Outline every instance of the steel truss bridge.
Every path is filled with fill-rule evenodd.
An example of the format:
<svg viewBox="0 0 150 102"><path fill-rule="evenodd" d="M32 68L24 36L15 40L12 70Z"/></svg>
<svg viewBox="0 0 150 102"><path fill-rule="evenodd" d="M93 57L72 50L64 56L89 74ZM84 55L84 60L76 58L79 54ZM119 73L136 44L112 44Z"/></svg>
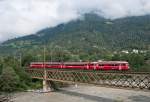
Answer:
<svg viewBox="0 0 150 102"><path fill-rule="evenodd" d="M78 70L69 70L51 69L27 69L26 71L29 73L32 78L45 80L48 81L55 81L64 82L79 83L83 83L97 85L110 87L125 88L139 89L146 90L150 90L150 73L148 72L129 72L111 71L96 71Z"/></svg>

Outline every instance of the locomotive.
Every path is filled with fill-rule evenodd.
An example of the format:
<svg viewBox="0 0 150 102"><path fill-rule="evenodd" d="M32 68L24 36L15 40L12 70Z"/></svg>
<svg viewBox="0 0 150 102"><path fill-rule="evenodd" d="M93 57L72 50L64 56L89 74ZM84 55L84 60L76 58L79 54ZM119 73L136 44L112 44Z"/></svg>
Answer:
<svg viewBox="0 0 150 102"><path fill-rule="evenodd" d="M74 69L89 70L129 70L129 66L128 62L124 61L100 61L96 62L31 62L30 64L30 68L39 68L54 69Z"/></svg>

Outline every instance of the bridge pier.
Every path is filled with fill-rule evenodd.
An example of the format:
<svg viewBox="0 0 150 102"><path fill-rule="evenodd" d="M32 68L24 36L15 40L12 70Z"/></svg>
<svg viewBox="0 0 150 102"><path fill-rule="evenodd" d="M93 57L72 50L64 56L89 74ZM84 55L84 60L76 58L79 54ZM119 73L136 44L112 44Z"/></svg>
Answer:
<svg viewBox="0 0 150 102"><path fill-rule="evenodd" d="M49 87L47 79L47 74L46 70L44 70L44 74L43 85L43 92L45 93L46 92L50 92L51 91L51 87Z"/></svg>
<svg viewBox="0 0 150 102"><path fill-rule="evenodd" d="M48 92L56 90L58 90L58 88L54 82L50 80L47 80L47 74L46 70L44 70L44 74L43 85L43 92Z"/></svg>
<svg viewBox="0 0 150 102"><path fill-rule="evenodd" d="M43 92L49 92L50 90L50 88L48 88L47 80L44 79L43 82Z"/></svg>
<svg viewBox="0 0 150 102"><path fill-rule="evenodd" d="M53 81L49 80L43 80L43 92L46 92L44 93L49 92L56 90L58 90L58 87L57 86Z"/></svg>

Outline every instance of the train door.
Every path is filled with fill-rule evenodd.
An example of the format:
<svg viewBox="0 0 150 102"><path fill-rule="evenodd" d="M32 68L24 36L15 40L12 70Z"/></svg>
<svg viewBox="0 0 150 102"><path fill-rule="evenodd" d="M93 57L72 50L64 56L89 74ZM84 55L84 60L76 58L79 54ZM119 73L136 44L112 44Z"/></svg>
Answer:
<svg viewBox="0 0 150 102"><path fill-rule="evenodd" d="M99 64L99 65L98 69L103 70L104 70L104 64Z"/></svg>
<svg viewBox="0 0 150 102"><path fill-rule="evenodd" d="M119 70L122 70L122 64L119 64Z"/></svg>
<svg viewBox="0 0 150 102"><path fill-rule="evenodd" d="M126 63L127 64L122 64L122 69L124 70L128 70L129 69L129 65Z"/></svg>

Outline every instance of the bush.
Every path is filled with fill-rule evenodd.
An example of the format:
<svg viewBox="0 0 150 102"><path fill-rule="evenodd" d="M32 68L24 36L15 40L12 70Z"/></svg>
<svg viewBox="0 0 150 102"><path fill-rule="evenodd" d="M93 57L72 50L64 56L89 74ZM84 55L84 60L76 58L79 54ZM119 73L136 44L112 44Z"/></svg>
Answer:
<svg viewBox="0 0 150 102"><path fill-rule="evenodd" d="M3 67L2 73L0 77L0 91L5 92L12 92L18 90L19 90L20 83L19 78L16 74L12 67L5 67L4 69Z"/></svg>

